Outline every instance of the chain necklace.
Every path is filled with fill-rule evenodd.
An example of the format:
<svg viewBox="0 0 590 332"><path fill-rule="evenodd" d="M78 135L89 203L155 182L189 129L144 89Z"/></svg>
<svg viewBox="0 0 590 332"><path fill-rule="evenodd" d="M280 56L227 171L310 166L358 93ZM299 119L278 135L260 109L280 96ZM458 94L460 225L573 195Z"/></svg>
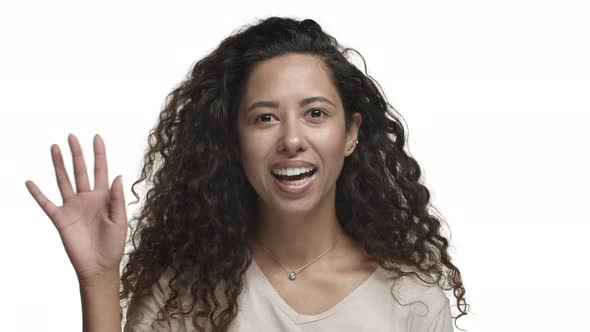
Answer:
<svg viewBox="0 0 590 332"><path fill-rule="evenodd" d="M313 260L302 267L293 271L292 271L284 265L268 250L259 242L257 241L264 250L277 262L289 273L289 276L288 276L290 280L295 280L297 273L301 271L314 262L320 258L334 247L340 237L340 233L334 242L331 247L324 252L319 256Z"/></svg>

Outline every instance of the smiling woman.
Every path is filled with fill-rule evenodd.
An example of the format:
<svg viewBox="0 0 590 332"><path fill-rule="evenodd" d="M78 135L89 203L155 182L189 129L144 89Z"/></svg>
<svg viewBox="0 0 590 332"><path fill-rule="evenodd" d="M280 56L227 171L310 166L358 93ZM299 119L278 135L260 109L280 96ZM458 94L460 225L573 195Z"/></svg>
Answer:
<svg viewBox="0 0 590 332"><path fill-rule="evenodd" d="M344 330L399 331L453 331L450 301L443 291L452 291L460 317L468 313L461 274L447 253L449 242L441 232L442 222L429 212L429 191L420 181L419 163L405 152L405 131L394 110L379 91L375 82L346 59L347 52L313 20L270 17L243 29L222 41L218 48L195 64L190 76L171 93L150 136L141 176L131 187L136 198L135 186L145 181L149 190L139 214L130 221L133 248L120 278L123 288L118 296L127 310L124 331L260 331L340 331ZM113 304L97 288L115 289L111 278L96 278L111 270L85 262L94 269L84 279L93 291L86 293L85 322L96 318L96 302ZM110 194L116 211L123 220L120 180ZM97 140L98 151L105 151L101 140ZM106 265L114 266L117 256Z"/></svg>
<svg viewBox="0 0 590 332"><path fill-rule="evenodd" d="M353 152L353 148L345 149L356 141L362 117L358 111L353 114L349 129L345 132L345 112L338 91L331 81L329 71L318 56L304 54L288 53L261 62L254 69L246 82L238 113L237 127L242 166L259 199L258 206L260 215L257 222L261 233L257 238L273 248L275 253L287 258L288 265L295 266L302 265L325 246L326 238L334 238L340 231L335 211L336 182L341 172L345 158ZM299 177L287 178L302 170L295 167L308 167L308 172ZM277 168L285 173L282 177L268 176ZM262 116L267 116L274 121L259 121ZM313 234L323 234L320 238ZM273 220L281 220L280 224Z"/></svg>

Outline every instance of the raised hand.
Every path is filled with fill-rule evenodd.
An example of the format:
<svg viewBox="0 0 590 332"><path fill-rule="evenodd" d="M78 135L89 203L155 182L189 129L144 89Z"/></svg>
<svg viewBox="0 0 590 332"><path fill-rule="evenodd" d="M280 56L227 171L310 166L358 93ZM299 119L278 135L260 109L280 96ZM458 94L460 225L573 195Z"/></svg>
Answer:
<svg viewBox="0 0 590 332"><path fill-rule="evenodd" d="M73 159L74 170L77 192L74 191L64 165L63 159L58 144L51 145L51 153L58 185L64 205L58 207L49 200L31 180L24 183L32 196L57 228L68 256L75 269L80 283L111 273L119 273L119 265L124 253L124 248L127 232L127 217L121 176L116 177L109 189L106 152L104 143L100 135L95 135L93 144L95 161L94 166L94 189L91 189L81 147L76 137L70 133L68 140Z"/></svg>

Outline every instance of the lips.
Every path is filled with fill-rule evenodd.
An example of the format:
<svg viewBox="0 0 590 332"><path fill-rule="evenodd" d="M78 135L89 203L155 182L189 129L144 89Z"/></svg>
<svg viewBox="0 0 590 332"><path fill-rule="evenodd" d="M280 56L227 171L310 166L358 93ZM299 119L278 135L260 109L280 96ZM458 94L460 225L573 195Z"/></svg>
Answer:
<svg viewBox="0 0 590 332"><path fill-rule="evenodd" d="M286 193L293 194L301 194L308 190L316 177L317 167L315 164L302 160L283 160L272 164L270 172L274 179L273 182L279 190ZM287 177L291 180L283 182L282 178L286 176L279 176L273 173L272 170L277 169L284 169L286 168L313 168L312 172L309 172L295 176ZM302 179L308 179L307 181L299 185L294 185L298 180L305 181Z"/></svg>
<svg viewBox="0 0 590 332"><path fill-rule="evenodd" d="M273 182L278 189L282 192L292 195L301 195L311 188L316 177L314 173L313 175L306 177L306 180L302 180L302 182L295 185L294 184L286 183L275 178Z"/></svg>

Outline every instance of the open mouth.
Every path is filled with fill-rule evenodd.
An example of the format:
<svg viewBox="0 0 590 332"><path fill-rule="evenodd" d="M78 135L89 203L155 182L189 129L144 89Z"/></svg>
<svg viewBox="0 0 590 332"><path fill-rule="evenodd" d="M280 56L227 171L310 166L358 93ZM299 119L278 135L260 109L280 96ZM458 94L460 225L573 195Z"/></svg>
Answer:
<svg viewBox="0 0 590 332"><path fill-rule="evenodd" d="M286 175L280 175L276 174L271 171L271 174L278 180L282 182L287 183L305 179L312 176L317 172L317 168L314 167L311 171L307 172L297 175L290 176Z"/></svg>

